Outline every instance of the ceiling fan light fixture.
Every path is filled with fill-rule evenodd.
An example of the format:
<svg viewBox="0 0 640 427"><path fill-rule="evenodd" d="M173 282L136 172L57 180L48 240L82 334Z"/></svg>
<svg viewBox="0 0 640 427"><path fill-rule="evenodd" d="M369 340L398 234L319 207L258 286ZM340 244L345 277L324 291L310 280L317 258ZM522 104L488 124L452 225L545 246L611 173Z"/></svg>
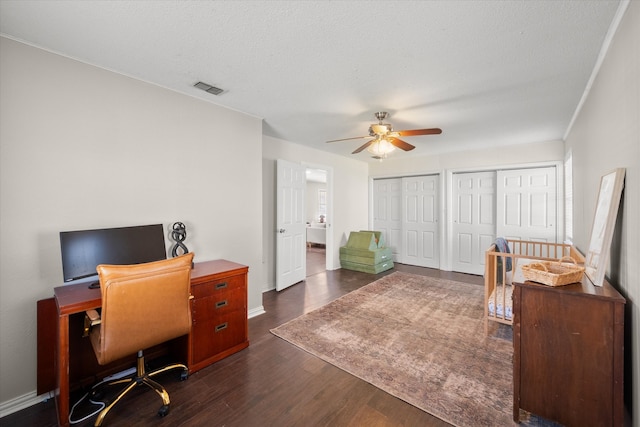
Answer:
<svg viewBox="0 0 640 427"><path fill-rule="evenodd" d="M442 130L438 128L422 129L402 130L394 131L391 124L383 123L383 121L387 116L387 112L376 112L375 116L378 120L378 124L371 124L369 127L369 136L363 136L325 141L328 143L358 139L373 137L351 153L356 155L366 149L376 159L382 160L397 147L404 151L411 151L416 147L400 138L409 137L407 136L437 135L442 133Z"/></svg>
<svg viewBox="0 0 640 427"><path fill-rule="evenodd" d="M369 128L369 132L370 136L377 136L375 135L383 136L392 131L392 126L389 124L378 123L380 124L372 124Z"/></svg>
<svg viewBox="0 0 640 427"><path fill-rule="evenodd" d="M395 150L396 147L387 140L383 138L375 141L367 147L367 151L373 155L374 157L382 159L387 157L388 154Z"/></svg>

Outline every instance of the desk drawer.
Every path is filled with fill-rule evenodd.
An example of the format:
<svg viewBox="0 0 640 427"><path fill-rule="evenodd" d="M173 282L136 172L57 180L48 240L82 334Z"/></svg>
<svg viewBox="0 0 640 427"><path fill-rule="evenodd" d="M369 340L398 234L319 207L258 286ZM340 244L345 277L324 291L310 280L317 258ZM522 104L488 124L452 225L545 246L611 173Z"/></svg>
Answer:
<svg viewBox="0 0 640 427"><path fill-rule="evenodd" d="M212 296L232 290L237 289L246 289L246 275L236 275L209 282L193 286L192 285L191 292L195 299Z"/></svg>
<svg viewBox="0 0 640 427"><path fill-rule="evenodd" d="M246 328L247 320L246 310L237 310L209 320L195 324L192 329L193 341L198 344L193 346L193 363L197 363L242 343L247 341Z"/></svg>
<svg viewBox="0 0 640 427"><path fill-rule="evenodd" d="M219 318L221 316L236 310L245 310L247 304L246 299L247 299L245 290L240 288L234 288L216 292L213 295L194 299L192 303L192 319L194 324L213 319Z"/></svg>

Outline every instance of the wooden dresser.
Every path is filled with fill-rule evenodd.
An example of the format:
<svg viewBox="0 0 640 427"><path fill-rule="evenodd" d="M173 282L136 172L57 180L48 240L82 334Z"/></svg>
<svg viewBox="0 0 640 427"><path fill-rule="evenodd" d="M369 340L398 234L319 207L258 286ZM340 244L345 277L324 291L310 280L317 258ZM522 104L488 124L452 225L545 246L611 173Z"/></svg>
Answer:
<svg viewBox="0 0 640 427"><path fill-rule="evenodd" d="M196 264L192 273L191 284L191 292L194 298L192 302L192 328L189 338L189 346L188 365L191 373L249 346L248 335L247 282L248 267L225 260L217 260Z"/></svg>
<svg viewBox="0 0 640 427"><path fill-rule="evenodd" d="M521 409L568 426L622 426L624 417L623 386L624 305L626 301L606 280L603 287L594 287L585 276L582 283L553 287L538 284L533 282L515 283L513 292L514 364L513 376L514 384L514 420L519 421Z"/></svg>

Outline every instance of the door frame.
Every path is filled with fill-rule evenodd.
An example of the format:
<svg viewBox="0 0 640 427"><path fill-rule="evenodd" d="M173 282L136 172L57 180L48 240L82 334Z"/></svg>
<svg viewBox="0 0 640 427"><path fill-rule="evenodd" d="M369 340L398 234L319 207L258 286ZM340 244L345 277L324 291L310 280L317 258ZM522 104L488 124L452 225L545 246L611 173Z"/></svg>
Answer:
<svg viewBox="0 0 640 427"><path fill-rule="evenodd" d="M441 260L441 270L452 271L453 250L453 246L450 240L453 235L453 201L452 197L453 191L453 175L456 173L466 173L507 170L548 167L555 166L557 175L556 184L556 207L558 215L558 219L564 218L564 205L562 202L564 198L564 184L563 161L555 161L528 163L523 163L495 166L453 168L445 170L446 202L446 215L445 220L446 224L442 239L445 244L445 248ZM564 236L564 221L557 220L557 236Z"/></svg>
<svg viewBox="0 0 640 427"><path fill-rule="evenodd" d="M441 220L439 225L440 239L440 270L452 272L453 246L450 240L453 234L452 230L453 214L453 173L464 173L534 168L555 166L557 171L556 190L556 203L558 215L557 227L557 236L564 236L564 219L564 203L564 185L563 160L510 164L506 165L493 165L474 167L465 167L445 169L438 171L429 170L407 174L398 173L369 176L369 196L368 221L369 227L373 227L373 220L374 210L373 202L374 188L373 183L374 179L396 178L440 174L439 197L439 212Z"/></svg>
<svg viewBox="0 0 640 427"><path fill-rule="evenodd" d="M440 170L438 171L426 171L421 173L399 174L387 174L383 175L369 176L369 180L368 191L369 195L368 200L368 223L370 231L374 229L374 180L381 179L398 179L415 177L437 175L438 177L438 231L439 235L438 240L440 270L444 270L442 263L443 261L442 256L445 252L444 238L446 238L444 234L445 226L445 211L445 174L446 170ZM401 263L402 259L397 262Z"/></svg>
<svg viewBox="0 0 640 427"><path fill-rule="evenodd" d="M334 261L334 245L333 226L335 218L334 217L334 194L333 183L334 179L333 174L333 168L326 165L307 162L301 162L301 165L306 168L323 170L326 172L327 180L326 184L327 190L327 214L326 233L325 256L325 266L326 270L335 270L336 268Z"/></svg>

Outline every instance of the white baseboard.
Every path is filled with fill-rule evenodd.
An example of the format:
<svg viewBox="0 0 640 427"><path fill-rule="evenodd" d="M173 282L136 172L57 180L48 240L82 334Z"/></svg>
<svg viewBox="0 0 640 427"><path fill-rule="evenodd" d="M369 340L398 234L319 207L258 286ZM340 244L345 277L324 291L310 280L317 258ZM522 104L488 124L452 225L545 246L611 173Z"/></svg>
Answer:
<svg viewBox="0 0 640 427"><path fill-rule="evenodd" d="M35 391L33 391L4 402L0 402L0 418L47 400L53 397L52 393L48 393L38 396ZM250 310L247 314L249 319L260 315L266 313L262 305Z"/></svg>
<svg viewBox="0 0 640 427"><path fill-rule="evenodd" d="M36 391L32 391L20 396L19 396L4 402L0 402L0 418L1 418L47 400L53 397L53 393L48 393L37 396Z"/></svg>
<svg viewBox="0 0 640 427"><path fill-rule="evenodd" d="M260 315L266 313L265 309L264 311L264 306L260 306L253 309L249 310L248 315L248 319L250 319L252 318Z"/></svg>

